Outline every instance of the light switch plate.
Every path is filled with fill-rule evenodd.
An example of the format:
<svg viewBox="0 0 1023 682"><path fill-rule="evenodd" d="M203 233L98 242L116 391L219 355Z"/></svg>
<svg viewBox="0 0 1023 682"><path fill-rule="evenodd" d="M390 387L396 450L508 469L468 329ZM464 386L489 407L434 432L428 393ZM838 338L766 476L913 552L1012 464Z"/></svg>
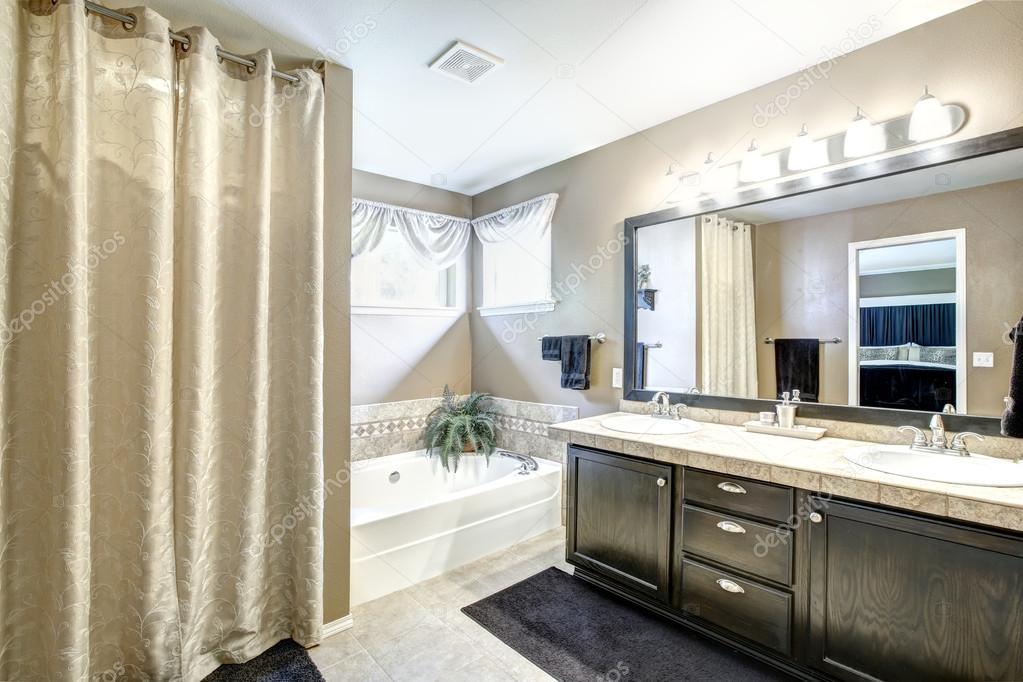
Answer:
<svg viewBox="0 0 1023 682"><path fill-rule="evenodd" d="M989 368L994 366L994 354L990 352L973 352L973 367L987 367Z"/></svg>
<svg viewBox="0 0 1023 682"><path fill-rule="evenodd" d="M622 368L612 368L612 388L623 388L623 372Z"/></svg>

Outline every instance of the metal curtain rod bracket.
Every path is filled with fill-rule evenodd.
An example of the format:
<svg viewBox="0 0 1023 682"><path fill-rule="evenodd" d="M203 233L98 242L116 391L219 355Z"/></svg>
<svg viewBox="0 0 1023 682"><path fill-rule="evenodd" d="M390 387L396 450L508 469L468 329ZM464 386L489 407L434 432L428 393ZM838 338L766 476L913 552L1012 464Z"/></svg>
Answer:
<svg viewBox="0 0 1023 682"><path fill-rule="evenodd" d="M818 342L824 344L842 344L842 339L838 337L834 337L829 339L818 339ZM767 337L763 340L765 344L775 344L775 339L771 337Z"/></svg>
<svg viewBox="0 0 1023 682"><path fill-rule="evenodd" d="M84 4L87 11L121 22L126 30L133 30L138 20L134 15L121 13L98 4L89 0L85 0ZM255 61L217 47L217 56L221 59L245 66L251 70L257 66ZM169 30L170 41L180 43L186 51L190 46L191 42L188 36ZM272 76L292 83L296 83L301 80L296 76L273 69Z"/></svg>
<svg viewBox="0 0 1023 682"><path fill-rule="evenodd" d="M597 334L589 336L589 339L599 344L605 343L607 337L605 333L597 333ZM543 341L541 340L546 337L541 336L537 337L537 341Z"/></svg>

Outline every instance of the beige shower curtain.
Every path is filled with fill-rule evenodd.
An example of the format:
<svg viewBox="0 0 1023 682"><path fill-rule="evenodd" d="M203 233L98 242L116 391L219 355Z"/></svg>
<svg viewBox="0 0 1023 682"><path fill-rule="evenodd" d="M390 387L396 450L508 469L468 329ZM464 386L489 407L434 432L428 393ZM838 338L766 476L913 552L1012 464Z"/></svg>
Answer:
<svg viewBox="0 0 1023 682"><path fill-rule="evenodd" d="M217 60L215 39L203 29L185 30L193 40L187 52L168 43L168 22L144 8L132 8L134 27L85 13L82 0L13 0L0 13L0 308L0 680L199 679L223 662L246 660L284 637L312 644L321 628L322 391L322 84L313 72L300 72L297 86L270 77L270 53L258 53L254 70Z"/></svg>
<svg viewBox="0 0 1023 682"><path fill-rule="evenodd" d="M754 298L754 281L751 226L709 213L701 217L701 279L702 301L701 309L702 371L703 392L714 395L754 398L758 397L757 356Z"/></svg>

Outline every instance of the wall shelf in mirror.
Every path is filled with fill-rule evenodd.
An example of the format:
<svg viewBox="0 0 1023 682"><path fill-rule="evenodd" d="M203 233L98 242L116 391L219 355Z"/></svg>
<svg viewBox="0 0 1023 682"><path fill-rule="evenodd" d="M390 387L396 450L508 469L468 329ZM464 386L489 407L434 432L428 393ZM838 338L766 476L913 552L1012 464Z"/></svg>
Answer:
<svg viewBox="0 0 1023 682"><path fill-rule="evenodd" d="M819 338L820 354L810 349L811 368L819 373L819 402L803 402L799 417L899 426L905 424L926 425L931 413L953 403L957 413L947 415L948 429L997 435L1013 352L1000 338L1006 324L1023 314L1023 289L1004 286L1004 273L1018 268L1017 246L1023 243L1023 127L956 141L713 196L626 220L625 399L648 402L655 386L672 394L673 400L705 408L752 412L774 409L781 373L774 339ZM907 239L952 230L964 230L966 256L945 264L939 247L874 252L868 267L857 270L849 260L849 245L881 245L892 238ZM674 260L654 268L655 273L683 273L672 282L659 281L658 310L638 312L636 267L669 253ZM946 376L943 366L964 362L975 353L994 355L994 364ZM662 340L665 349L643 357L644 381L637 381L638 339ZM885 389L852 400L850 385L876 386L881 376ZM725 276L708 277L726 258ZM849 307L852 280L857 292L854 309ZM966 288L948 289L948 282L967 282Z"/></svg>

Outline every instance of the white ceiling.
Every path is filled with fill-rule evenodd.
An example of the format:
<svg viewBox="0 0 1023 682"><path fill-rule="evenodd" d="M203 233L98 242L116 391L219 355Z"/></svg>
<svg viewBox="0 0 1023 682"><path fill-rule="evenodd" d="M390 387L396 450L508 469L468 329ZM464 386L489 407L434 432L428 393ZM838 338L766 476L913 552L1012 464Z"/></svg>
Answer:
<svg viewBox="0 0 1023 682"><path fill-rule="evenodd" d="M943 239L939 240L859 250L859 275L882 274L923 270L956 268L956 239Z"/></svg>
<svg viewBox="0 0 1023 682"><path fill-rule="evenodd" d="M355 71L354 166L359 169L438 186L471 195L543 167L787 75L823 60L823 46L851 45L847 34L876 16L878 28L857 46L869 44L966 6L976 0L778 0L542 0L208 0L174 0L172 4L205 8L193 23L207 22L230 50L232 35L245 30L236 22L214 20L240 12L267 29L266 43L281 56L324 53ZM504 58L505 64L470 86L429 70L427 65L458 38ZM154 0L158 9L172 0Z"/></svg>

